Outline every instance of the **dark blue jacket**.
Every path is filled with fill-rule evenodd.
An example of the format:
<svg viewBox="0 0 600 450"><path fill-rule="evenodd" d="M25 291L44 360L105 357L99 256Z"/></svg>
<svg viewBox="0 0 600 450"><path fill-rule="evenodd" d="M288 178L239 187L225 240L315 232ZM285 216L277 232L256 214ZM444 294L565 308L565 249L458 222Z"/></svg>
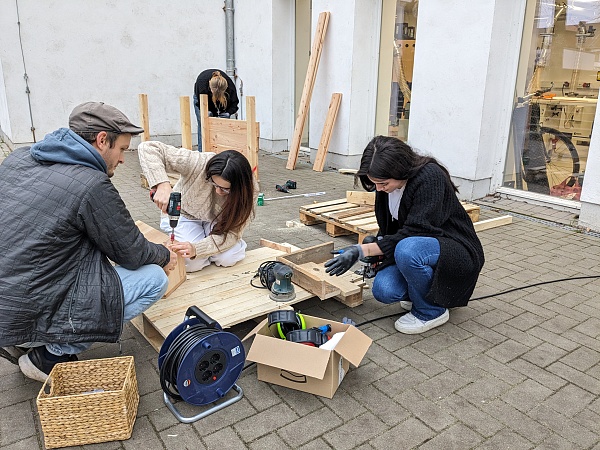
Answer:
<svg viewBox="0 0 600 450"><path fill-rule="evenodd" d="M124 308L122 283L109 260L129 269L136 269L147 264L167 265L170 252L163 246L148 242L136 226L117 191L106 174L106 165L98 152L72 131L63 128L52 133L30 148L24 147L13 151L0 166L0 278L0 345L4 346L28 342L67 343L102 341L115 342L121 334Z"/></svg>

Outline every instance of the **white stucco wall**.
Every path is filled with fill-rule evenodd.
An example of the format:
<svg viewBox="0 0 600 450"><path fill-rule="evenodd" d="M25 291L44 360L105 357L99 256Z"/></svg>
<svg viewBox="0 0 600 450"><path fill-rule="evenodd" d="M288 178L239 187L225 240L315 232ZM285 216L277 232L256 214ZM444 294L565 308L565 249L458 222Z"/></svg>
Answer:
<svg viewBox="0 0 600 450"><path fill-rule="evenodd" d="M223 0L176 0L166 3L156 0L147 0L84 2L73 0L50 2L46 0L18 0L24 51L31 90L32 113L38 141L47 133L67 124L68 115L76 104L90 100L103 101L121 109L134 121L139 121L138 93L148 93L151 136L178 145L181 132L179 105L179 96L192 96L194 83L198 73L207 68L226 68L225 18ZM257 119L261 124L261 137L271 140L281 140L286 149L293 125L291 78L293 64L292 40L293 26L293 3L285 0L261 0L246 2L237 0L234 5L236 67L243 83L243 95L255 95ZM4 110L0 99L0 125L4 133L16 144L32 142L19 43L15 2L0 2L0 25L2 43L0 53L7 99ZM192 131L196 133L196 119L192 108Z"/></svg>
<svg viewBox="0 0 600 450"><path fill-rule="evenodd" d="M373 136L375 122L379 37L379 25L382 3L378 0L352 0L341 2L333 0L313 0L312 37L315 33L319 12L330 11L330 18L310 106L309 146L313 151L317 149L323 130L332 93L338 92L342 93L342 99L336 122L333 129L327 159L328 164L339 167L356 167L366 145Z"/></svg>
<svg viewBox="0 0 600 450"><path fill-rule="evenodd" d="M4 78L4 74L3 69L2 62L0 59L0 137L11 134L11 130L9 118L8 106L5 85Z"/></svg>
<svg viewBox="0 0 600 450"><path fill-rule="evenodd" d="M293 74L294 54L293 50L294 16L294 3L287 0L261 0L246 2L237 0L235 4L235 45L237 72L243 83L244 103L246 96L256 96L257 120L260 124L261 148L271 151L281 151L287 149L293 130Z"/></svg>
<svg viewBox="0 0 600 450"><path fill-rule="evenodd" d="M469 2L431 0L419 3L418 34L414 63L409 142L419 150L433 155L446 165L459 186L463 198L480 198L500 185L508 138L525 0L484 0ZM439 15L443 10L443 20Z"/></svg>

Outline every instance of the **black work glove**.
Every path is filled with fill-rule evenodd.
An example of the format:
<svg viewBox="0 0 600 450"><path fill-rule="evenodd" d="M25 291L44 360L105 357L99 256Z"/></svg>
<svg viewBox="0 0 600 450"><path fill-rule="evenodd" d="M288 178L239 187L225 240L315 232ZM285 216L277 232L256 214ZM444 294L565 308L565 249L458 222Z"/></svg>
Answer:
<svg viewBox="0 0 600 450"><path fill-rule="evenodd" d="M221 113L217 116L220 118L225 118L229 119L230 118L230 114L226 112L222 113Z"/></svg>
<svg viewBox="0 0 600 450"><path fill-rule="evenodd" d="M326 271L330 276L334 275L338 276L341 275L351 268L358 260L362 253L361 245L355 245L347 247L341 249L332 251L333 254L338 254L338 256L330 260L325 263Z"/></svg>

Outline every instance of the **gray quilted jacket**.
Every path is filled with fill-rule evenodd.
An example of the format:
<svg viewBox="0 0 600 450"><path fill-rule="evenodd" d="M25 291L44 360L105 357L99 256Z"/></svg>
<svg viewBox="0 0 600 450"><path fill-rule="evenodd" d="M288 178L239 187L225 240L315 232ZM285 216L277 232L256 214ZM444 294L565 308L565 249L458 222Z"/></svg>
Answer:
<svg viewBox="0 0 600 450"><path fill-rule="evenodd" d="M0 166L0 290L0 345L5 346L27 342L68 343L101 341L116 342L121 334L123 317L123 291L120 279L108 259L131 270L149 264L167 265L170 253L164 246L151 243L139 232L117 191L106 174L106 165L97 151L73 132L64 128L47 135L45 139L29 148L20 148L11 153Z"/></svg>

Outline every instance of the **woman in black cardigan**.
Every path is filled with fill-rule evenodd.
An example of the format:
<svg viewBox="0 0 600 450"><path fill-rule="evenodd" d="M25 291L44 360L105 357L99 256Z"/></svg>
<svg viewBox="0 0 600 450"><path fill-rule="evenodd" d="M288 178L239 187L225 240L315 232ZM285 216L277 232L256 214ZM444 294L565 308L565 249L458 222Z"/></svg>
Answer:
<svg viewBox="0 0 600 450"><path fill-rule="evenodd" d="M449 317L448 308L467 305L485 260L483 249L468 215L456 196L457 189L451 180L448 171L433 158L417 154L409 145L394 137L376 136L365 148L357 176L366 191L376 191L375 213L379 227L378 237L369 243L358 244L336 251L339 255L325 264L330 275L339 275L347 271L360 257L380 255L382 261L373 280L372 292L376 300L386 303L401 302L401 306L411 311L396 320L395 328L402 333L413 334L421 333L445 323Z"/></svg>

